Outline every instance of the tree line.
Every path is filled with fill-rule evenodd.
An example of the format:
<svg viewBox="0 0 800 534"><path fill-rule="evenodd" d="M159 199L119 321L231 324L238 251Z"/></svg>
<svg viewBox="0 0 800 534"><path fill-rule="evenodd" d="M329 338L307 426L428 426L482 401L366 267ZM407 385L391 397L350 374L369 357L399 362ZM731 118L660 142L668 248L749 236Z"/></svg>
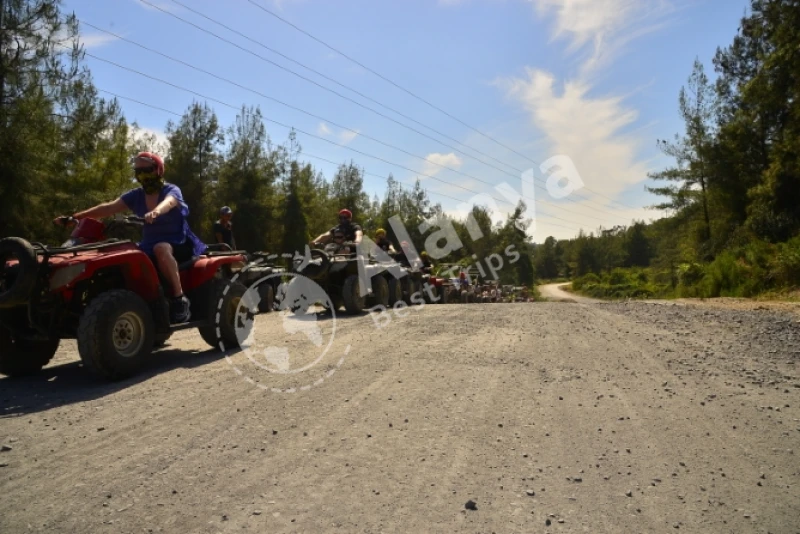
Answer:
<svg viewBox="0 0 800 534"><path fill-rule="evenodd" d="M661 150L675 161L673 166L648 175L653 183L646 188L664 199L652 208L662 211L667 216L649 224L637 222L628 227L605 229L562 242L551 239L536 247L536 271L542 278L579 278L576 287L603 296L745 296L797 287L800 282L800 97L800 0L752 0L731 44L717 49L712 59L716 80L710 81L699 58L695 61L687 82L678 95L678 108L685 130L670 140L656 140Z"/></svg>
<svg viewBox="0 0 800 534"><path fill-rule="evenodd" d="M148 150L165 155L166 180L179 186L190 208L189 224L206 243L213 241L212 226L222 205L233 207L237 247L250 251L291 252L304 249L306 243L335 224L339 208L348 207L369 236L382 227L398 248L400 241L388 219L396 215L402 222L417 251L425 250L427 236L418 230L421 223L434 217L447 222L464 244L441 261L467 265L513 246L522 257L499 274L503 283L528 286L535 284L531 242L520 229L526 208L521 204L504 224L493 224L486 207L474 206L471 216L485 237L472 241L466 220L458 220L445 214L441 205L432 202L418 179L412 187L404 187L390 174L383 197L369 197L364 190L365 170L353 161L343 162L332 177L326 177L302 158L302 150L293 131L283 143L275 144L268 134L260 108L243 104L232 125L223 125L207 102L192 101L179 119L166 121L166 144L161 146L156 138L126 118L117 100L102 98L85 63L76 16L62 14L60 0L0 0L4 31L0 35L0 172L0 236L19 236L44 243L59 243L65 239L64 230L51 224L55 215L68 214L114 198L135 186L129 160L137 151Z"/></svg>

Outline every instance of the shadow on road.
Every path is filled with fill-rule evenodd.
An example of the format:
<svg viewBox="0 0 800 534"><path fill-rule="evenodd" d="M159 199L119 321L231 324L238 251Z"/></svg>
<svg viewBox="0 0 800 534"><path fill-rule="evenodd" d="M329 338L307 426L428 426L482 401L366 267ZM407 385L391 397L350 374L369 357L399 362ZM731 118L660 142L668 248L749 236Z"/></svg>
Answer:
<svg viewBox="0 0 800 534"><path fill-rule="evenodd" d="M136 375L120 381L108 382L94 376L84 369L80 360L44 368L37 376L14 378L0 378L0 419L24 415L87 401L98 399L149 379L160 374L181 368L187 369L199 367L224 358L226 354L214 349L204 351L192 350L178 350L167 348L154 352ZM231 354L236 351L227 351Z"/></svg>

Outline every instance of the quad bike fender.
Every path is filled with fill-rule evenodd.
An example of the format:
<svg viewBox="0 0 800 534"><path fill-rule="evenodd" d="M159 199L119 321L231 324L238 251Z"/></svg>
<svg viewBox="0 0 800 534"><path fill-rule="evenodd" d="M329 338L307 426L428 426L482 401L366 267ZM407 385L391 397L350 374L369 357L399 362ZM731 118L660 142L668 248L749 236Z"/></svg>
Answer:
<svg viewBox="0 0 800 534"><path fill-rule="evenodd" d="M51 291L62 291L71 293L75 286L81 282L91 280L101 273L117 272L123 278L126 288L137 294L146 301L158 299L160 283L156 269L148 256L137 249L132 248L111 253L95 254L91 255L81 254L55 263L51 272L50 283Z"/></svg>
<svg viewBox="0 0 800 534"><path fill-rule="evenodd" d="M182 287L186 293L199 287L213 279L219 271L227 269L232 273L244 268L247 262L245 255L236 254L232 255L203 257L198 258L192 266L192 267L180 273Z"/></svg>

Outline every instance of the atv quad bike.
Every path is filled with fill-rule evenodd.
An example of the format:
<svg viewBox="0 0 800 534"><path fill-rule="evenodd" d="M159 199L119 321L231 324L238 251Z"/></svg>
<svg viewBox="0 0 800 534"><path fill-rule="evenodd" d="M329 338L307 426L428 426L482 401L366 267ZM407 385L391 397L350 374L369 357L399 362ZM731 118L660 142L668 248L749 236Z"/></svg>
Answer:
<svg viewBox="0 0 800 534"><path fill-rule="evenodd" d="M275 299L284 276L287 270L273 263L269 262L270 256L267 252L256 252L247 254L247 267L240 272L237 280L243 283L247 288L251 288L253 285L258 284L257 288L259 300L257 307L259 312L264 313L268 313L275 310Z"/></svg>
<svg viewBox="0 0 800 534"><path fill-rule="evenodd" d="M17 237L0 238L0 373L9 376L33 374L41 370L53 358L61 339L76 339L81 360L88 370L104 379L115 380L130 376L141 367L155 346L161 345L177 330L197 328L203 340L217 348L222 340L226 348L238 346L235 327L239 302L246 289L241 283L231 283L232 274L244 266L245 257L240 251L218 251L218 246L209 246L205 254L179 264L182 289L191 302L191 322L170 325L169 303L164 289L169 287L148 255L141 251L135 242L105 237L114 229L132 225L141 226L145 221L137 217L124 217L105 223L89 218L79 220L69 240L59 247L50 247ZM66 217L60 222L69 223L75 221Z"/></svg>
<svg viewBox="0 0 800 534"><path fill-rule="evenodd" d="M474 273L470 273L468 268L466 271L468 283L464 284L456 273L465 272L465 268L459 264L441 264L439 274L447 277L446 282L442 283L447 289L447 301L455 303L473 303L477 302L477 296L475 292L475 287L470 280L474 277Z"/></svg>
<svg viewBox="0 0 800 534"><path fill-rule="evenodd" d="M430 304L436 302L440 302L439 295L439 288L445 280L423 272L419 266L412 266L411 264L403 253L389 254L398 265L401 278L399 280L389 273L386 274L387 280L393 280L400 286L402 293L402 297L398 300L402 300L409 306L426 303Z"/></svg>
<svg viewBox="0 0 800 534"><path fill-rule="evenodd" d="M306 281L299 277L293 277L286 286L284 295L281 295L281 307L299 315L305 314L309 306L319 302L335 311L343 307L350 315L362 312L365 308L379 305L389 307L390 289L382 267L376 262L368 260L364 262L365 275L371 280L371 287L366 295L362 295L359 277L359 261L354 243L344 243L340 246L330 244L324 249L309 249L309 258L298 257L293 260L292 267L293 272L313 281L326 293L328 302L324 302L325 295L309 295L303 294L309 289Z"/></svg>

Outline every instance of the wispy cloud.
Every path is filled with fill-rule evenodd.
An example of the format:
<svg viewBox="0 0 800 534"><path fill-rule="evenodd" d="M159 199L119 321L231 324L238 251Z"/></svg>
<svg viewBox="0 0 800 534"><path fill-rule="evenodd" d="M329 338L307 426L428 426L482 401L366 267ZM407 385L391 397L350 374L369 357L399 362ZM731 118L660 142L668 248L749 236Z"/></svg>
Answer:
<svg viewBox="0 0 800 534"><path fill-rule="evenodd" d="M455 153L451 152L446 154L438 153L431 153L427 155L425 159L426 161L422 172L429 176L434 176L445 169L443 167L458 169L463 163L462 159L458 157Z"/></svg>
<svg viewBox="0 0 800 534"><path fill-rule="evenodd" d="M675 10L675 5L667 0L527 0L534 5L536 11L542 16L554 14L553 39L566 38L570 40L568 52L573 53L588 47L582 67L587 73L608 65L626 45L635 39L663 27L665 16Z"/></svg>
<svg viewBox="0 0 800 534"><path fill-rule="evenodd" d="M99 48L107 44L118 40L118 37L102 33L96 33L92 34L86 34L80 35L78 40L86 50Z"/></svg>
<svg viewBox="0 0 800 534"><path fill-rule="evenodd" d="M322 136L325 136L330 134L331 132L330 128L323 122L322 122L318 125L317 129L317 133Z"/></svg>
<svg viewBox="0 0 800 534"><path fill-rule="evenodd" d="M325 137L333 137L340 144L347 145L357 138L359 134L359 130L350 130L340 129L336 132L324 122L320 122L316 130L318 135Z"/></svg>
<svg viewBox="0 0 800 534"><path fill-rule="evenodd" d="M573 160L585 184L591 189L604 189L606 195L613 195L628 185L642 181L647 171L647 166L636 159L642 136L624 133L624 129L636 121L638 114L635 110L625 107L622 96L589 97L591 84L584 81L572 81L564 83L562 92L557 90L555 78L552 74L536 69L527 69L528 78L524 79L515 79L506 84L508 94L520 101L529 112L534 125L549 137L551 154L565 154Z"/></svg>
<svg viewBox="0 0 800 534"><path fill-rule="evenodd" d="M338 136L340 143L346 145L352 142L359 134L358 130L352 131L346 130L342 130Z"/></svg>
<svg viewBox="0 0 800 534"><path fill-rule="evenodd" d="M594 91L598 78L603 72L599 67L607 67L630 41L658 27L672 6L664 0L529 0L541 15L554 13L553 39L567 38L566 54L583 52L576 77L559 81L553 73L527 66L524 76L500 80L496 84L503 88L508 96L518 101L529 114L532 125L547 138L549 153L541 159L557 155L565 155L572 159L586 187L607 197L613 197L631 185L643 181L649 169L648 163L641 155L644 137L640 133L631 132L639 116L637 110L626 104L626 90L598 96ZM606 204L606 199L584 190L578 194ZM613 218L619 223L617 210L607 204L609 223Z"/></svg>

